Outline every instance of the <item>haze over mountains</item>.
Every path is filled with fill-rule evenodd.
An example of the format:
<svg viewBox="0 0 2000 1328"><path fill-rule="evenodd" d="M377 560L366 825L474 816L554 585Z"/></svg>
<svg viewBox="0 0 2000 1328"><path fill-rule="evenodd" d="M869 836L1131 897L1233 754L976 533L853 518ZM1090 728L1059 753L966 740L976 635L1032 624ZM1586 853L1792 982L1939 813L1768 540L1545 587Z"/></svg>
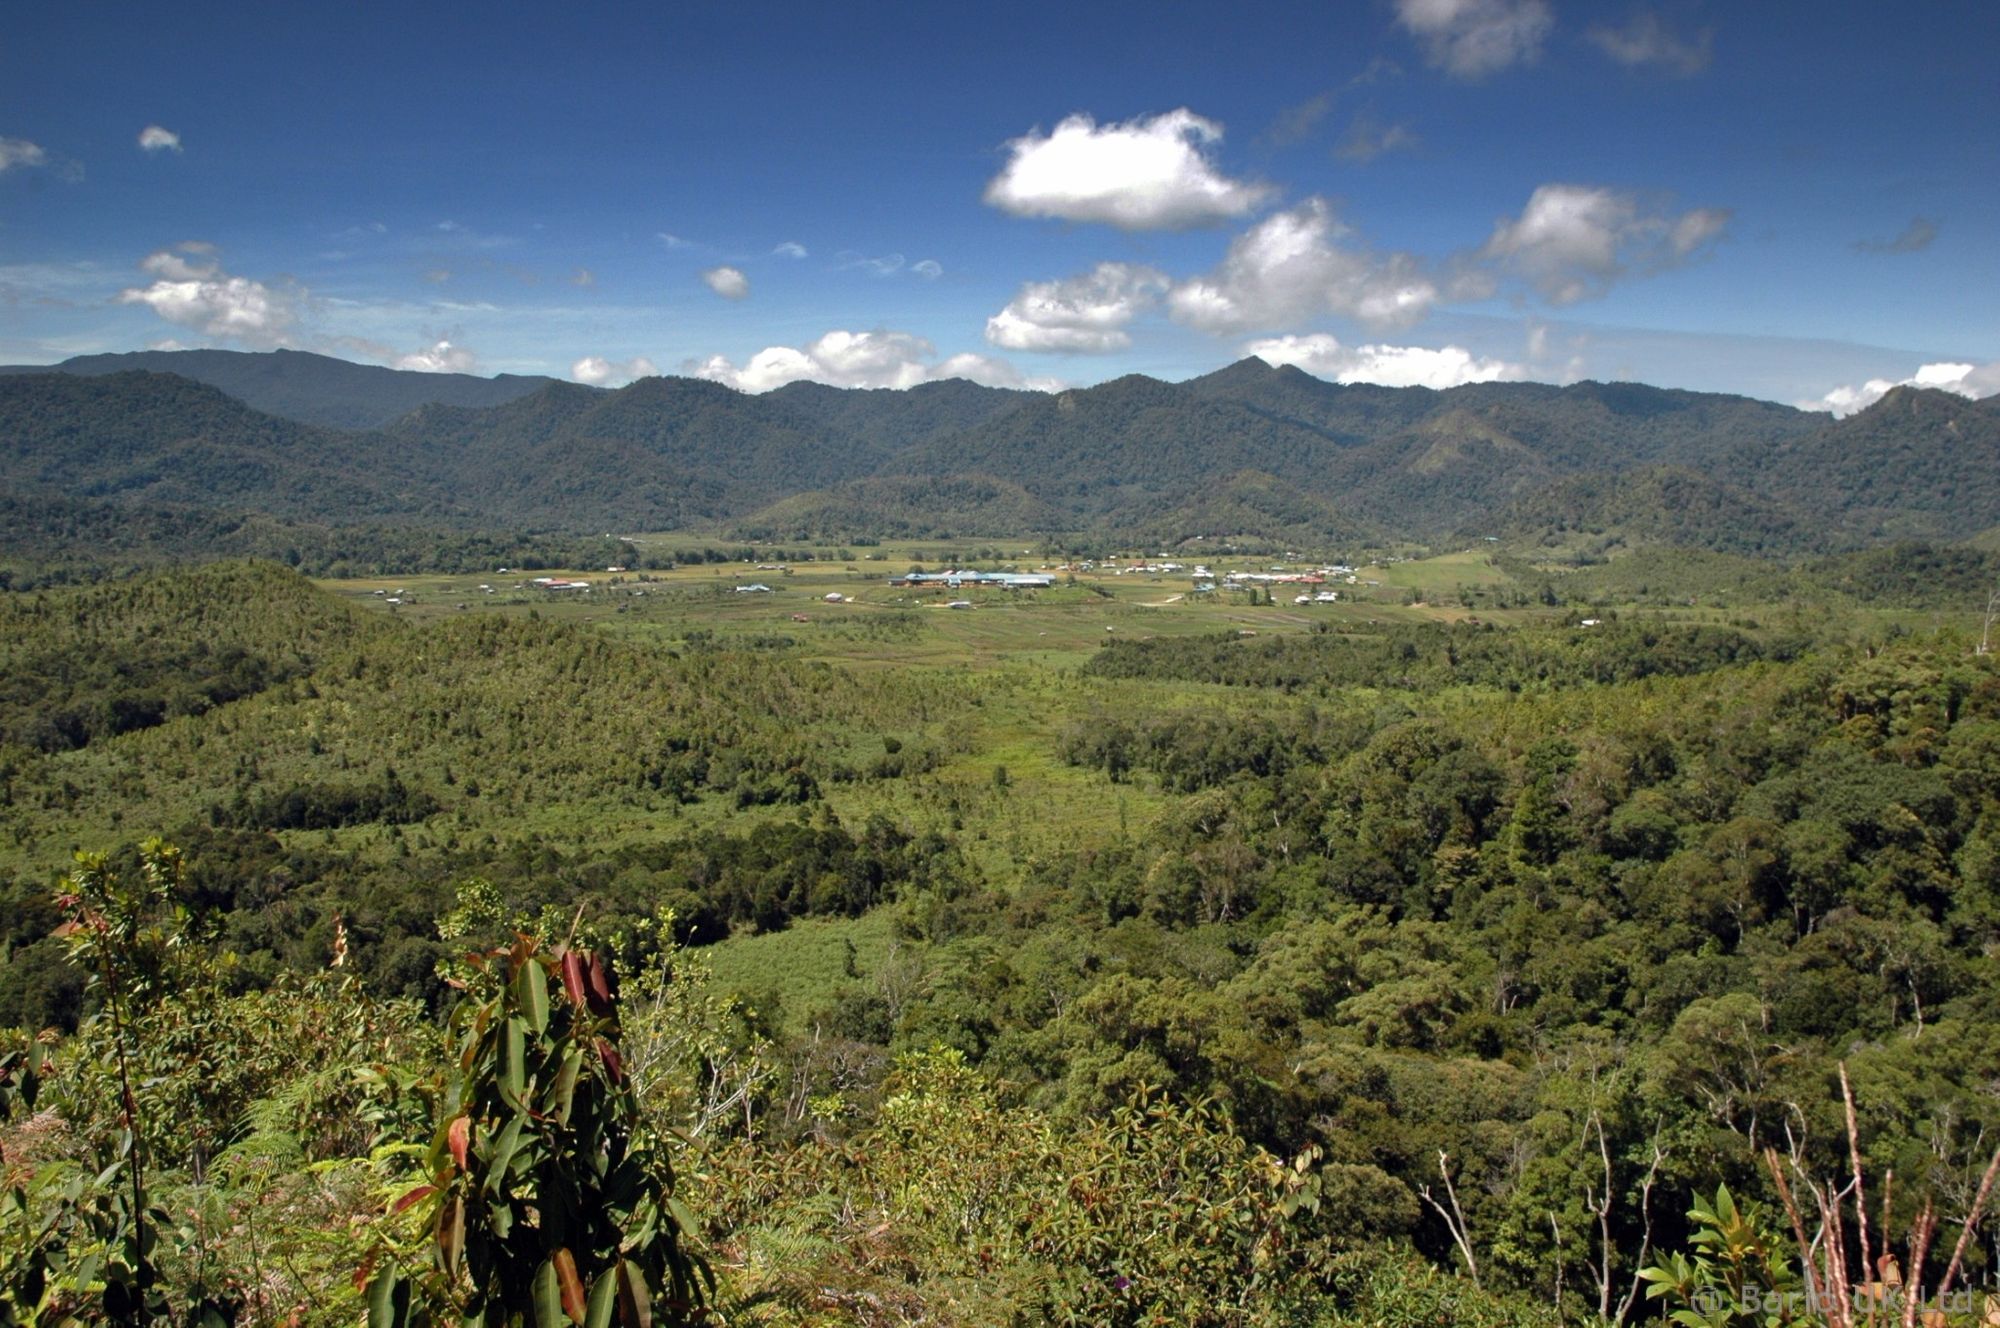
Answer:
<svg viewBox="0 0 2000 1328"><path fill-rule="evenodd" d="M1198 536L1328 541L1547 540L1571 530L1617 530L1636 540L1739 552L1802 554L1903 538L1961 540L2000 525L2000 403L1905 387L1845 420L1745 398L1620 384L1487 383L1442 390L1334 384L1253 358L1181 384L1134 376L1052 395L941 381L903 391L847 390L800 382L757 397L700 379L647 378L615 392L551 380L401 373L301 353L195 352L88 357L48 370L8 369L0 379L0 490L20 505L45 500L247 512L318 523L391 522L469 529L636 531L696 526L763 540L1114 533L1168 545Z"/></svg>

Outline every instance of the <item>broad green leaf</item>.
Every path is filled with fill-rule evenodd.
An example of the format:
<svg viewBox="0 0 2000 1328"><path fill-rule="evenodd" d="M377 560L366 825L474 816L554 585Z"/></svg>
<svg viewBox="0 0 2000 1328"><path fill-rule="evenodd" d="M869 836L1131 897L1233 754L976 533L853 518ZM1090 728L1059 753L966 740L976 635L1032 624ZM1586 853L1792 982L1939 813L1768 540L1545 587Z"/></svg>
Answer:
<svg viewBox="0 0 2000 1328"><path fill-rule="evenodd" d="M544 1032L547 1026L549 1009L546 975L540 963L532 956L523 960L518 967L513 980L514 995L529 1030L537 1034Z"/></svg>
<svg viewBox="0 0 2000 1328"><path fill-rule="evenodd" d="M608 1328L616 1304L618 1283L615 1267L601 1273L592 1288L582 1328Z"/></svg>
<svg viewBox="0 0 2000 1328"><path fill-rule="evenodd" d="M537 1269L531 1288L536 1328L561 1328L567 1321L563 1311L557 1272L553 1260L547 1260Z"/></svg>
<svg viewBox="0 0 2000 1328"><path fill-rule="evenodd" d="M526 1025L520 1017L509 1017L505 1023L503 1058L503 1087L510 1105L522 1107L526 1086Z"/></svg>
<svg viewBox="0 0 2000 1328"><path fill-rule="evenodd" d="M382 1269L368 1289L368 1328L403 1328L408 1318L408 1288L394 1267Z"/></svg>

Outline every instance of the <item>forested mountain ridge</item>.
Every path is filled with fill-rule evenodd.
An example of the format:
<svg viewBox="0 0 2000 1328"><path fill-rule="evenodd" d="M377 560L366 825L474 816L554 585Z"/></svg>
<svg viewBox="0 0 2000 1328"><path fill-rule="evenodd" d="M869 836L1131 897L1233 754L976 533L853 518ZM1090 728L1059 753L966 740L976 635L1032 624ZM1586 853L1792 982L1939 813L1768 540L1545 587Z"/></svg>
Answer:
<svg viewBox="0 0 2000 1328"><path fill-rule="evenodd" d="M427 403L483 408L507 402L557 380L539 376L503 374L490 378L464 373L429 373L358 364L333 357L300 351L243 352L220 350L147 351L77 356L51 366L0 366L0 375L54 372L91 376L143 371L175 374L214 386L258 410L299 422L333 428L358 429L380 427Z"/></svg>
<svg viewBox="0 0 2000 1328"><path fill-rule="evenodd" d="M1136 375L1050 395L952 381L900 391L841 390L803 382L759 396L690 378L646 378L614 392L550 381L494 406L424 404L378 430L336 431L261 414L216 390L164 374L0 375L0 489L171 507L225 508L335 524L378 518L446 526L591 531L737 525L771 539L899 531L994 536L1023 530L1135 537L1170 544L1201 535L1345 542L1385 530L1421 542L1473 531L1542 542L1550 530L1582 530L1616 540L1792 556L1899 538L1963 539L2000 523L2000 407L1939 392L1904 389L1842 421L1750 399L1622 384L1483 383L1446 390L1337 385L1253 359L1178 385ZM1010 496L990 504L967 500L967 481Z"/></svg>

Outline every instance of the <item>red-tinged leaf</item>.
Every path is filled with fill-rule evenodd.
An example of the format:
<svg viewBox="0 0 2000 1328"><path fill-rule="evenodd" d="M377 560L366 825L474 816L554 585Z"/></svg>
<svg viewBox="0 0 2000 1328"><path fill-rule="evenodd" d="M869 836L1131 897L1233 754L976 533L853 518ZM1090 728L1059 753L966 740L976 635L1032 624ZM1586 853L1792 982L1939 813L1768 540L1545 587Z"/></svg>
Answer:
<svg viewBox="0 0 2000 1328"><path fill-rule="evenodd" d="M614 1083L623 1083L622 1058L617 1050L607 1039L599 1038L596 1043L598 1053Z"/></svg>
<svg viewBox="0 0 2000 1328"><path fill-rule="evenodd" d="M453 1119L447 1129L447 1138L448 1146L455 1163L461 1172L468 1171L468 1159L471 1140L471 1122L470 1117L462 1114Z"/></svg>
<svg viewBox="0 0 2000 1328"><path fill-rule="evenodd" d="M378 1252L371 1250L356 1269L352 1278L352 1285L357 1294L364 1292L373 1273Z"/></svg>
<svg viewBox="0 0 2000 1328"><path fill-rule="evenodd" d="M610 1016L616 1010L608 972L599 957L593 953L588 957L585 965L589 1002L592 1012L602 1017Z"/></svg>
<svg viewBox="0 0 2000 1328"><path fill-rule="evenodd" d="M565 1246L557 1249L553 1257L553 1263L558 1283L563 1311L574 1324L582 1326L587 1308L587 1297L572 1254Z"/></svg>
<svg viewBox="0 0 2000 1328"><path fill-rule="evenodd" d="M67 938L82 928L74 921L66 921L55 928L51 935L56 938Z"/></svg>
<svg viewBox="0 0 2000 1328"><path fill-rule="evenodd" d="M458 1273L465 1246L465 1205L456 1196L447 1199L439 1219L437 1239L447 1272L454 1278Z"/></svg>
<svg viewBox="0 0 2000 1328"><path fill-rule="evenodd" d="M627 1261L621 1260L617 1266L618 1288L618 1312L620 1321L624 1328L651 1328L652 1320L650 1298L642 1274Z"/></svg>
<svg viewBox="0 0 2000 1328"><path fill-rule="evenodd" d="M400 1214L415 1204L437 1192L437 1186L430 1184L423 1184L402 1195L395 1203L392 1210L392 1214Z"/></svg>
<svg viewBox="0 0 2000 1328"><path fill-rule="evenodd" d="M579 1008L585 1008L588 1003L584 962L581 955L572 950L564 953L561 960L561 972L566 993L571 1003Z"/></svg>

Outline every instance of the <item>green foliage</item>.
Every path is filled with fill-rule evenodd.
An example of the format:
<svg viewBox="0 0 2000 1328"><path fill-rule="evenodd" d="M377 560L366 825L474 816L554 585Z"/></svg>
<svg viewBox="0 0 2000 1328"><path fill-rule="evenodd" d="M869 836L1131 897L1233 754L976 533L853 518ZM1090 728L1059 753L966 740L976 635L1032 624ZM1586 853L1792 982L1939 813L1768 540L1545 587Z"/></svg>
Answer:
<svg viewBox="0 0 2000 1328"><path fill-rule="evenodd" d="M707 1267L682 1241L693 1220L675 1197L665 1138L647 1126L626 1067L609 971L598 957L573 950L552 954L524 935L510 947L478 955L478 975L450 1021L457 1048L423 1167L427 1179L395 1200L395 1212L410 1211L414 1237L399 1241L369 1286L370 1322L377 1325L470 1322L493 1325L620 1324L630 1328L698 1322L715 1283Z"/></svg>
<svg viewBox="0 0 2000 1328"><path fill-rule="evenodd" d="M1774 1224L1769 1214L1754 1204L1739 1204L1726 1185L1718 1188L1712 1201L1697 1196L1687 1215L1694 1228L1689 1238L1691 1254L1674 1253L1638 1274L1647 1283L1646 1297L1670 1307L1669 1321L1691 1328L1725 1328L1730 1324L1783 1322L1791 1316L1763 1315L1761 1305L1782 1305L1799 1296L1801 1282L1785 1256L1786 1237Z"/></svg>
<svg viewBox="0 0 2000 1328"><path fill-rule="evenodd" d="M1457 685L1518 689L1629 682L1655 676L1687 676L1764 658L1789 659L1803 646L1800 641L1762 641L1730 628L1633 623L1558 632L1498 628L1491 625L1416 625L1349 633L1326 632L1247 641L1235 634L1110 642L1092 659L1087 671L1097 677L1177 679L1247 686L1326 691L1342 685L1430 690Z"/></svg>

